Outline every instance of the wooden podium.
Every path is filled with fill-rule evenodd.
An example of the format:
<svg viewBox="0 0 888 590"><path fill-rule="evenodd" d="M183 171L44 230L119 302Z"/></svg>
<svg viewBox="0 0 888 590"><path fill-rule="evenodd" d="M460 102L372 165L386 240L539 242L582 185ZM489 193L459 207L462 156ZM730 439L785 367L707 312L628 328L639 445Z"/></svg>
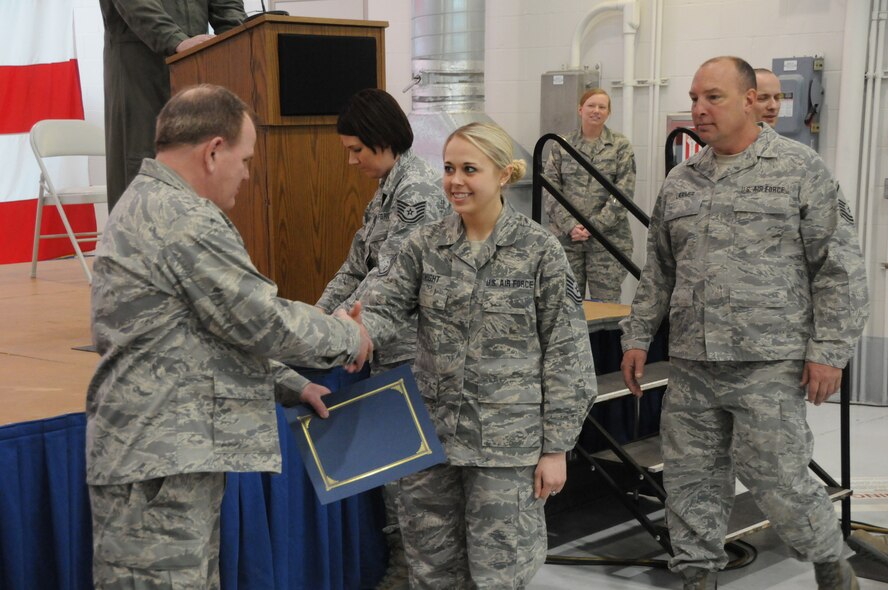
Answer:
<svg viewBox="0 0 888 590"><path fill-rule="evenodd" d="M346 258L354 234L361 225L364 210L378 184L347 164L347 155L336 132L336 100L344 101L348 95L330 101L328 114L281 114L294 111L292 106L283 105L280 52L284 39L318 41L322 49L336 43L359 43L370 51L370 70L374 64L372 52L375 43L375 87L384 88L384 32L387 22L342 20L262 15L195 48L168 58L173 93L193 84L208 83L222 85L240 96L258 115L257 141L249 179L243 184L230 217L239 230L257 269L277 282L281 296L313 304ZM304 88L285 75L289 94L317 99L316 88L330 84L339 87L356 83L352 64L340 59L314 86ZM329 57L308 50L298 55L309 67ZM292 50L284 64L285 68L294 63Z"/></svg>

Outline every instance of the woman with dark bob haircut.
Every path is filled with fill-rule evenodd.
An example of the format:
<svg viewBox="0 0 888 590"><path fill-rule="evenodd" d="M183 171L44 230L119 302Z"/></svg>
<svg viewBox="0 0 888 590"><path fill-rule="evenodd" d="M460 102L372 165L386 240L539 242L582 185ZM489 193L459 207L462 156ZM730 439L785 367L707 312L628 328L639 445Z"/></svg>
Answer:
<svg viewBox="0 0 888 590"><path fill-rule="evenodd" d="M374 153L379 149L383 150L389 148L396 157L411 148L414 136L409 121L395 99L387 92L377 89L364 89L353 96L340 114L337 123L337 132L342 136L355 136Z"/></svg>
<svg viewBox="0 0 888 590"><path fill-rule="evenodd" d="M316 305L329 314L339 308L349 310L355 301L362 301L367 293L387 274L407 235L417 227L441 218L451 210L441 187L441 173L412 152L413 133L407 118L395 99L385 91L373 88L362 90L352 96L339 116L337 130L348 155L348 161L368 177L379 180L379 187L366 208L362 226L355 235L347 258L327 287ZM398 522L395 494L397 487L393 485L385 488L387 523L386 529L389 548L389 568L378 588L391 589L406 588L406 565ZM375 374L413 361L416 345L416 315L411 318L413 328L403 331L404 336L375 351L370 370Z"/></svg>

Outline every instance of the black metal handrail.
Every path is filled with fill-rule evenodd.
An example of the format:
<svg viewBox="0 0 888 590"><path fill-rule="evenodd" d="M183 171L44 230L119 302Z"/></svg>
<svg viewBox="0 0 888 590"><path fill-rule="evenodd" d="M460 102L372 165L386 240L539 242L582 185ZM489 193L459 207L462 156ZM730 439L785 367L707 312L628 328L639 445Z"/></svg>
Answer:
<svg viewBox="0 0 888 590"><path fill-rule="evenodd" d="M541 223L542 217L542 189L544 188L613 256L637 279L640 278L641 269L606 237L593 226L590 220L583 215L569 202L560 189L556 188L550 180L543 173L542 151L547 141L556 141L570 157L576 161L612 196L646 227L650 226L650 218L628 197L607 178L582 154L564 139L556 134L549 133L542 136L536 143L533 154L532 195L532 217L536 222Z"/></svg>
<svg viewBox="0 0 888 590"><path fill-rule="evenodd" d="M674 146L675 139L682 134L689 136L702 147L706 145L694 131L688 128L682 127L678 127L668 134L665 145L665 172L664 176L668 176L669 172L679 163L675 160Z"/></svg>

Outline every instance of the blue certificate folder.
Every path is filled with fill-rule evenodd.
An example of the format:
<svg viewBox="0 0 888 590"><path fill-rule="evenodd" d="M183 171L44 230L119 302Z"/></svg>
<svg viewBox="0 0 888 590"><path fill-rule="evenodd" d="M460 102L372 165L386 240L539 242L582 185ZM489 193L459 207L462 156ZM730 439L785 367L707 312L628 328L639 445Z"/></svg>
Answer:
<svg viewBox="0 0 888 590"><path fill-rule="evenodd" d="M384 484L445 461L445 454L421 397L409 366L405 365L365 380L322 397L331 415L326 419L319 418L309 406L301 406L284 409L308 473L321 503L327 504Z"/></svg>

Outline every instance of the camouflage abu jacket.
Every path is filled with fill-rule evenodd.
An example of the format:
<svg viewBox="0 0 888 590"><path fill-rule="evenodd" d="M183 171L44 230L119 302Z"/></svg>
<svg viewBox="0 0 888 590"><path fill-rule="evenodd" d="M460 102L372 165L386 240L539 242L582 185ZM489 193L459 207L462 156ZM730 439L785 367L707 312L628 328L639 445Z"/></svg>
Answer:
<svg viewBox="0 0 888 590"><path fill-rule="evenodd" d="M478 259L473 255L458 214L418 229L406 240L391 272L375 286L374 303L365 310L363 321L375 342L386 343L411 325L407 318L418 311L418 331L414 373L451 464L496 467L535 465L542 453L572 450L586 412L597 391L587 327L580 304L581 300L563 251L556 238L506 204L490 238L483 245Z"/></svg>
<svg viewBox="0 0 888 590"><path fill-rule="evenodd" d="M851 215L834 178L816 152L763 126L758 137L722 175L717 174L715 153L708 147L674 169L664 183L653 212L648 238L647 259L629 317L621 322L623 349L647 348L664 315L670 313L670 355L694 361L739 361L804 360L843 368L868 317L868 296L865 270Z"/></svg>
<svg viewBox="0 0 888 590"><path fill-rule="evenodd" d="M278 298L276 286L256 271L234 226L215 204L197 195L175 172L155 160L146 159L140 172L113 211L96 253L91 305L93 338L101 358L87 393L87 483L93 485L126 483L179 473L223 471L279 471L281 465L275 411L275 381L283 368L269 359L322 367L345 363L357 353L360 335L355 325L327 316L309 305Z"/></svg>
<svg viewBox="0 0 888 590"><path fill-rule="evenodd" d="M365 297L379 277L387 273L408 234L421 225L433 222L451 211L442 189L441 174L410 149L400 156L386 178L381 180L379 188L365 210L362 227L355 234L347 259L327 286L316 305L330 313L339 307L350 308L357 299L366 304ZM374 361L384 366L413 358L415 346L414 330L405 330L402 337L374 350Z"/></svg>
<svg viewBox="0 0 888 590"><path fill-rule="evenodd" d="M626 209L620 204L577 162L563 151L558 144L554 143L543 172L564 193L570 203L589 219L598 230L604 233L625 251L631 252L632 245L631 234ZM636 165L632 145L626 137L609 129L606 125L598 139L591 142L583 140L581 130L575 130L564 138L581 153L586 156L597 169L628 197L634 198L636 175ZM545 198L549 229L566 244L572 245L568 238L571 231L579 222L547 192Z"/></svg>

